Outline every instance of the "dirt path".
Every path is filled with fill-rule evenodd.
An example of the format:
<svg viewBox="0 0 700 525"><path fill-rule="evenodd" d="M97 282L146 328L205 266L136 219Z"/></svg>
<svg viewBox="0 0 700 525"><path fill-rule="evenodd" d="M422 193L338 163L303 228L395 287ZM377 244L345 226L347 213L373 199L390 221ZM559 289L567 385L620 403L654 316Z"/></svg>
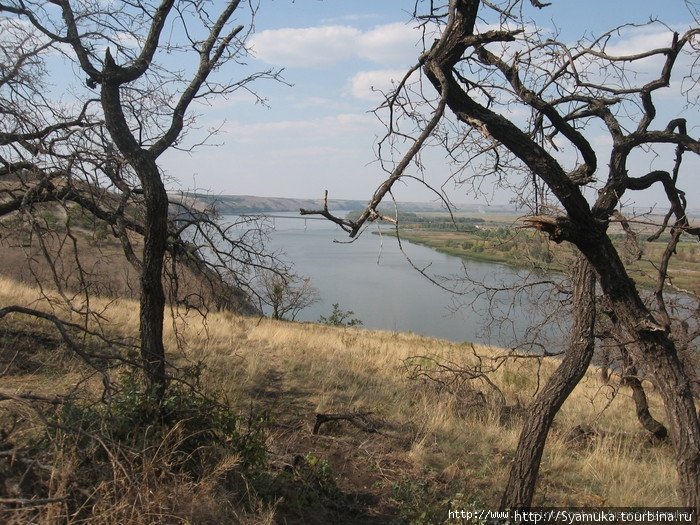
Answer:
<svg viewBox="0 0 700 525"><path fill-rule="evenodd" d="M283 369L275 363L261 375L250 391L254 406L269 418L270 435L268 442L270 461L277 474L283 499L277 510L279 522L289 524L316 524L339 523L385 524L397 522L398 510L392 496L393 485L403 476L408 475L411 468L395 438L381 434L368 434L347 423L342 422L325 424L317 435L312 434L316 411L313 390L290 386Z"/></svg>

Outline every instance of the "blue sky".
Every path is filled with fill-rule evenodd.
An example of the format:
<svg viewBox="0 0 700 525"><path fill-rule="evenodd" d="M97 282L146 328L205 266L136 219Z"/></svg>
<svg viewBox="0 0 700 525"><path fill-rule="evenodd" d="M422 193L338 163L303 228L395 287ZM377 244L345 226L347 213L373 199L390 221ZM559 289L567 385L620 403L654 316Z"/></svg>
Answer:
<svg viewBox="0 0 700 525"><path fill-rule="evenodd" d="M332 198L368 199L385 175L375 161L374 145L384 129L371 112L380 100L370 87L384 87L414 63L422 48L420 36L410 18L414 0L262 0L256 20L256 33L252 41L255 58L250 61L251 68L284 68L284 77L292 86L261 81L256 87L258 93L267 99L267 105L254 104L252 97L242 93L214 103L212 107L201 109L200 123L205 127L223 123L222 132L213 140L220 146L201 148L191 154L173 153L164 158L163 167L182 189L195 187L225 194L242 194L287 197L321 197L326 188ZM541 11L526 6L527 13L543 26L560 28L563 40L574 40L583 34L609 29L624 22L644 22L654 15L681 32L691 24L692 18L684 0L641 1L637 0L551 0L553 5ZM668 37L657 29L653 31L640 31L627 41L617 43L620 50L631 51L650 44L663 44ZM511 196L495 190L477 198L458 188L449 194L454 202L476 202L484 198L495 203L506 203ZM430 155L428 172L433 184L439 186L449 174L450 167L437 155ZM432 196L417 184L406 184L398 188L397 195L400 200L430 200ZM684 112L681 97L668 96L665 118ZM651 193L636 197L638 204L651 205L661 194ZM652 166L646 160L639 165L640 171ZM697 127L689 133L698 136Z"/></svg>

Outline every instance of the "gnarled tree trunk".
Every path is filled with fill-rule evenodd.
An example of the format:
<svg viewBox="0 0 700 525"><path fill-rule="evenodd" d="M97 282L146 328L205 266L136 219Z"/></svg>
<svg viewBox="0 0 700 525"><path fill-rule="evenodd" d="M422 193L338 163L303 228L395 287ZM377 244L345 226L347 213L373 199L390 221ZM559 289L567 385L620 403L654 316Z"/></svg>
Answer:
<svg viewBox="0 0 700 525"><path fill-rule="evenodd" d="M560 408L588 369L594 350L595 298L595 274L585 258L579 255L573 277L573 301L574 307L572 328L569 345L564 358L528 410L510 471L509 479L501 499L501 508L529 507L532 501L543 451L551 425Z"/></svg>
<svg viewBox="0 0 700 525"><path fill-rule="evenodd" d="M158 400L166 390L165 355L163 341L163 328L165 301L162 278L163 272L163 263L167 246L168 232L168 197L158 169L155 156L149 151L142 148L131 132L122 106L120 89L123 82L121 70L114 63L107 51L102 81L101 101L105 117L105 123L116 145L131 165L138 177L143 192L145 213L144 226L144 242L140 281L140 350L146 377Z"/></svg>
<svg viewBox="0 0 700 525"><path fill-rule="evenodd" d="M630 387L635 405L637 418L643 428L651 433L656 439L665 439L668 434L666 427L658 421L651 415L646 394L641 381L636 375L636 370L631 370L627 369L623 378L623 384Z"/></svg>

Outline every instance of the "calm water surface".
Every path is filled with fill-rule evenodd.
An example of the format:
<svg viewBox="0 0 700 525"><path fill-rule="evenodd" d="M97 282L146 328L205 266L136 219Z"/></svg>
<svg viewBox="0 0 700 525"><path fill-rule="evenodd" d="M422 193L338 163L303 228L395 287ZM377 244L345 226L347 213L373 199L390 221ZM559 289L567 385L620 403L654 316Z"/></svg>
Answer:
<svg viewBox="0 0 700 525"><path fill-rule="evenodd" d="M464 260L420 246L403 242L404 256L394 238L370 234L377 228L368 230L351 244L346 233L327 221L321 220L275 217L269 248L285 252L287 260L293 261L297 274L309 277L320 293L321 301L301 312L296 320L315 321L322 315L329 315L335 302L344 310L352 310L367 328L416 333L445 339L511 346L515 340L521 338L533 321L540 319L542 315L536 307L543 291L536 287L524 295L500 294L491 302L478 288L465 295L456 296L434 284L410 265L406 254L418 268L427 268L427 273L452 290L457 283L444 279L464 277L466 271L471 278L491 285L519 283L523 278L510 268L501 265ZM490 323L489 304L497 316L507 316L510 321L505 324ZM548 346L558 346L556 330L550 330Z"/></svg>

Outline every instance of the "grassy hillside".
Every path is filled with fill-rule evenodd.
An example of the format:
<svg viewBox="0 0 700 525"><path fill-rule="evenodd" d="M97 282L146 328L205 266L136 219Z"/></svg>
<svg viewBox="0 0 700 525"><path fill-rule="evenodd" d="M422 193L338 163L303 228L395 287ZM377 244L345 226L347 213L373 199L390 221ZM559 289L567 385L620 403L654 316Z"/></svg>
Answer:
<svg viewBox="0 0 700 525"><path fill-rule="evenodd" d="M504 485L520 427L522 409L556 366L556 360L504 361L500 350L403 334L240 317L230 313L211 313L205 322L190 311L166 326L166 347L179 365L204 364L202 386L225 397L245 421L258 421L263 427L266 461L234 488L221 481L220 473L238 469L240 456L220 456L207 475L196 479L183 475L166 447L135 449L106 461L108 476L97 487L80 477L80 452L53 442L51 453L41 452L49 487L36 483L36 494L50 500L36 508L42 523L65 512L67 494L77 494L91 502L92 523L218 523L228 520L245 523L447 523L447 509L495 508ZM671 445L650 443L637 423L629 394L603 382L592 369L559 414L545 453L535 504L540 505L666 506L679 504ZM100 391L100 378L72 357L51 325L16 315L0 320L0 368L3 372L0 421L4 432L16 421L11 443L19 456L33 438L47 432L28 404L10 399L21 391L45 396L72 391L87 405L95 401ZM94 300L91 306L100 311L107 334L127 341L136 335L139 311L131 300ZM69 316L40 296L36 289L0 278L0 305L23 304ZM0 470L7 481L0 503L21 497L10 490L13 472L8 455L0 455ZM481 371L488 379L467 380L440 367ZM317 434L312 433L318 414L348 415L348 419L324 423ZM26 516L26 505L5 504L5 521ZM649 390L653 413L663 419L658 396ZM14 490L30 500L31 486ZM586 429L573 438L573 428ZM91 338L85 344L100 345Z"/></svg>

